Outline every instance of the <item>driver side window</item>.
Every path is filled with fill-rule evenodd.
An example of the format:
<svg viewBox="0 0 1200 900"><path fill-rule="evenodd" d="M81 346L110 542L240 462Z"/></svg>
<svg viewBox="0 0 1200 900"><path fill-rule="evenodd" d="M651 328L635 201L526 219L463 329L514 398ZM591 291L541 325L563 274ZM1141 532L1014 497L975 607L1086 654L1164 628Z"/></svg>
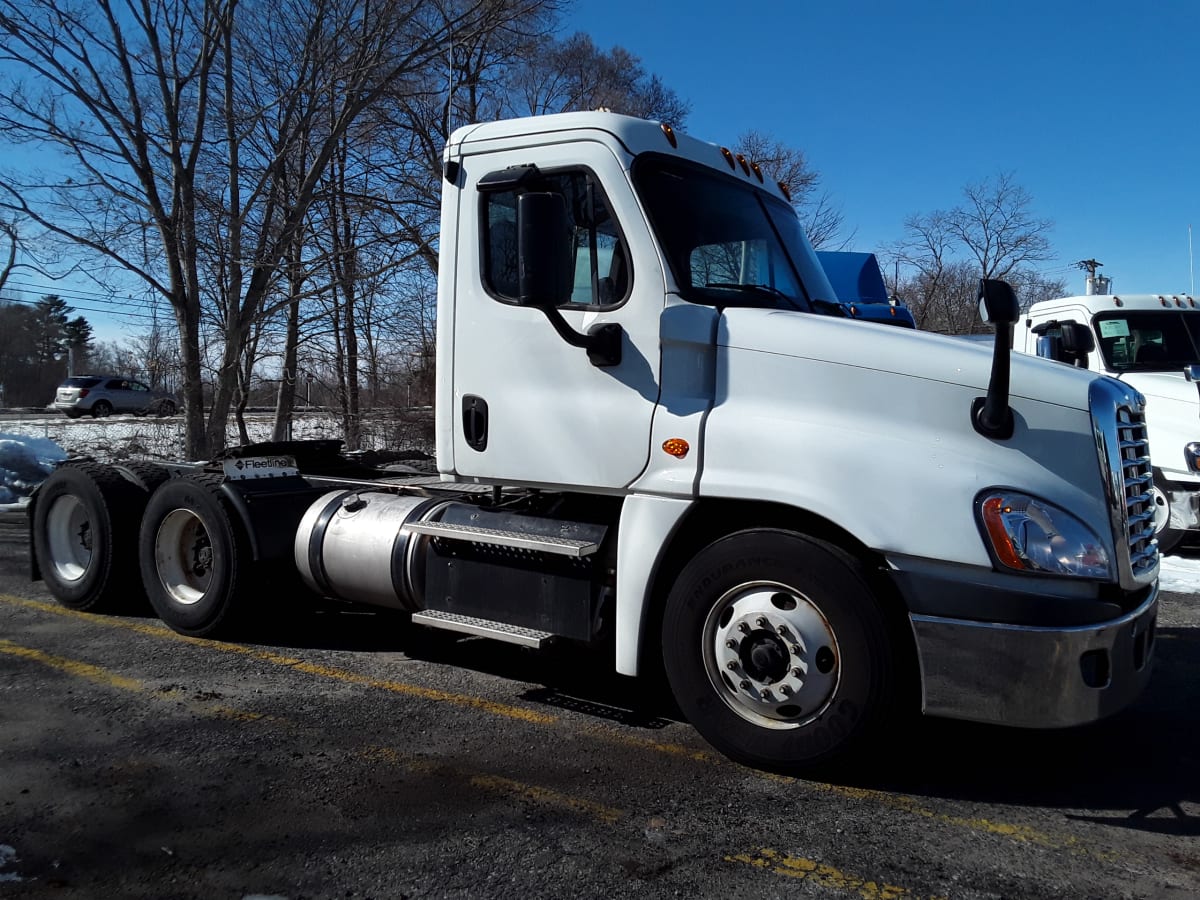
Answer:
<svg viewBox="0 0 1200 900"><path fill-rule="evenodd" d="M560 194L565 198L573 240L573 287L569 305L610 306L624 302L632 285L629 259L609 204L598 181L585 170L545 173L513 190L481 193L483 208L483 280L488 291L499 300L513 302L519 297L517 224L517 196L525 191L546 191Z"/></svg>

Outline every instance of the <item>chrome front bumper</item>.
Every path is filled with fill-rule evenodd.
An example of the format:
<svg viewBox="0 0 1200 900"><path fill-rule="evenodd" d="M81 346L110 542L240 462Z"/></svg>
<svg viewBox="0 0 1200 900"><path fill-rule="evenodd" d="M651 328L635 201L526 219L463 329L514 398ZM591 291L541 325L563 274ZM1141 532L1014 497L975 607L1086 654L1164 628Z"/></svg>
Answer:
<svg viewBox="0 0 1200 900"><path fill-rule="evenodd" d="M1094 721L1119 711L1134 701L1148 682L1153 654L1158 594L1157 582L1148 598L1133 612L1096 625L1060 628L997 624L910 614L921 666L924 714L1030 728L1066 727Z"/></svg>

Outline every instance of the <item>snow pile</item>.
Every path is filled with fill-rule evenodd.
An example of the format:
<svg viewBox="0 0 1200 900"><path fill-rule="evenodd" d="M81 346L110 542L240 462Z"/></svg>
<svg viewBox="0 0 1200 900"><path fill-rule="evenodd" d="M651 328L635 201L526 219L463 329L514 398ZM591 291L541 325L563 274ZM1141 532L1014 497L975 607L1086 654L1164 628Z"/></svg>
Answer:
<svg viewBox="0 0 1200 900"><path fill-rule="evenodd" d="M1162 556L1160 564L1160 589L1169 592L1189 594L1200 593L1200 557L1195 555L1195 550L1189 548L1179 555Z"/></svg>
<svg viewBox="0 0 1200 900"><path fill-rule="evenodd" d="M66 452L55 442L45 438L0 433L0 505L19 504L53 471L57 464L67 458Z"/></svg>

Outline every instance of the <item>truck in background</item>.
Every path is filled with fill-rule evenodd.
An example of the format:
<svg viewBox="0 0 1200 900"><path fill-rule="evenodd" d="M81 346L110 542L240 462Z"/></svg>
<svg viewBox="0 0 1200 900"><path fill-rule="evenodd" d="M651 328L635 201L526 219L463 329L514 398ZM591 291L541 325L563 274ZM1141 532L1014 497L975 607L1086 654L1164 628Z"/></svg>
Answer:
<svg viewBox="0 0 1200 900"><path fill-rule="evenodd" d="M910 310L897 298L889 297L885 281L876 256L872 253L845 251L816 251L816 255L838 298L837 310L846 317L915 329L915 320ZM836 310L830 309L832 315Z"/></svg>
<svg viewBox="0 0 1200 900"><path fill-rule="evenodd" d="M856 753L889 755L895 742L887 727L907 711L1038 729L1088 723L1132 704L1150 676L1159 595L1141 395L1114 379L1009 352L1018 303L1004 282L981 282L981 303L1004 338L994 351L910 329L865 327L843 316L818 314L840 300L783 190L750 160L657 123L596 111L480 124L455 130L445 150L437 318L436 477L377 469L328 441L247 446L200 465L66 463L43 483L29 504L34 572L64 606L103 611L142 588L159 617L183 635L222 635L248 615L292 616L306 594L405 611L416 624L535 647L557 640L609 647L617 673L646 679L664 675L683 714L717 749L744 764L796 772Z"/></svg>
<svg viewBox="0 0 1200 900"><path fill-rule="evenodd" d="M1089 294L1035 302L1017 327L1014 341L1016 350L1115 377L1145 397L1147 431L1152 452L1155 529L1160 552L1169 552L1186 538L1195 538L1200 530L1200 300L1187 294L1108 294L1109 279L1088 279ZM1097 281L1104 293L1089 293Z"/></svg>

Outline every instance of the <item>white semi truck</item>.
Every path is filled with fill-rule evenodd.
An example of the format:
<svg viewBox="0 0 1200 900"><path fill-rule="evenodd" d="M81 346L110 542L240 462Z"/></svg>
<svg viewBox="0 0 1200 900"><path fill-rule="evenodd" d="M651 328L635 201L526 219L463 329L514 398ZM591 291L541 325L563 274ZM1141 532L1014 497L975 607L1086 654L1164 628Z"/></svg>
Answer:
<svg viewBox="0 0 1200 900"><path fill-rule="evenodd" d="M366 468L330 441L242 447L206 464L108 466L82 460L57 468L30 503L34 573L65 606L100 611L143 588L159 617L184 635L215 635L271 599L277 616L304 593L406 611L417 624L536 646L555 640L610 646L616 672L650 679L663 672L683 714L720 751L749 765L796 771L859 751L888 752L883 729L902 711L1043 729L1089 722L1127 707L1150 678L1158 595L1151 483L1140 394L1117 380L1009 352L1017 302L1004 282L981 282L982 303L1005 336L997 353L943 337L846 318L782 188L748 159L655 123L598 111L490 123L457 129L445 150L437 326L436 477Z"/></svg>
<svg viewBox="0 0 1200 900"><path fill-rule="evenodd" d="M1035 302L1018 327L1014 341L1016 349L1113 376L1144 396L1147 431L1152 447L1156 533L1161 553L1172 550L1186 537L1200 532L1200 301L1187 294L1116 295L1104 292Z"/></svg>

